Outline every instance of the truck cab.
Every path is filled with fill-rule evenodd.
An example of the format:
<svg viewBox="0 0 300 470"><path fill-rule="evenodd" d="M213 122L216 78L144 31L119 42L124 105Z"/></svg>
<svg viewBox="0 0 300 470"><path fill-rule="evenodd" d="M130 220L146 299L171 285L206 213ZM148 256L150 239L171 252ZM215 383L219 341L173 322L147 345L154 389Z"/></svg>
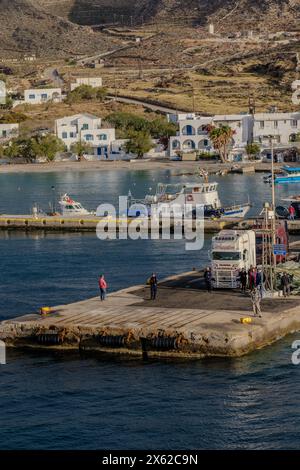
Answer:
<svg viewBox="0 0 300 470"><path fill-rule="evenodd" d="M252 230L221 230L212 240L211 260L212 278L212 284L214 288L229 288L231 289L240 287L239 274L243 267L247 272L250 266L256 266L256 245L255 232Z"/></svg>

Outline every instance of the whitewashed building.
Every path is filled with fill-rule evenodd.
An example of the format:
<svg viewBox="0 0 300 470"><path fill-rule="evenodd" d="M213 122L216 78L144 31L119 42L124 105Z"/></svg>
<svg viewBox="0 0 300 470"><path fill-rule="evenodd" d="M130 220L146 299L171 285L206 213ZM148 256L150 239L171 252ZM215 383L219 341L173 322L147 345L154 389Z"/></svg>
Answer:
<svg viewBox="0 0 300 470"><path fill-rule="evenodd" d="M251 115L218 115L209 117L199 116L192 114L181 114L178 117L179 132L178 130L177 135L170 138L170 157L175 156L179 151L186 152L192 151L209 152L214 152L213 146L208 136L207 126L211 125L217 127L223 125L229 125L235 132L233 136L231 145L232 149L243 149L249 140L249 136L251 135Z"/></svg>
<svg viewBox="0 0 300 470"><path fill-rule="evenodd" d="M99 159L115 159L124 158L125 156L123 149L124 140L117 140L115 137L115 128L102 128L102 119L90 113L83 113L62 118L55 121L55 130L57 137L61 139L65 144L68 150L70 150L73 144L81 141L90 145L91 147L91 153Z"/></svg>
<svg viewBox="0 0 300 470"><path fill-rule="evenodd" d="M7 141L16 137L18 137L19 133L19 124L17 123L10 123L8 124L0 124L0 142Z"/></svg>
<svg viewBox="0 0 300 470"><path fill-rule="evenodd" d="M33 104L41 104L50 101L57 103L62 101L62 92L61 88L46 88L44 89L28 89L24 91L24 103Z"/></svg>
<svg viewBox="0 0 300 470"><path fill-rule="evenodd" d="M82 85L86 85L90 86L94 88L102 87L102 78L100 77L80 77L76 78L74 83L71 83L71 91L75 90L77 88Z"/></svg>
<svg viewBox="0 0 300 470"><path fill-rule="evenodd" d="M300 112L295 112L293 113L259 113L254 115L253 126L253 140L263 146L261 147L268 147L270 144L270 136L272 136L274 145L280 147L289 147L293 146L293 143L297 141L300 136Z"/></svg>
<svg viewBox="0 0 300 470"><path fill-rule="evenodd" d="M209 117L199 116L193 113L173 115L169 117L170 121L178 123L179 129L176 136L170 138L170 158L179 153L177 152L202 151L213 153L214 150L207 131L207 125L212 125L217 127L223 125L228 125L234 130L234 134L232 138L230 154L232 157L236 155L244 156L246 153L245 148L247 143L254 142L260 144L261 152L270 150L270 136L272 138L274 149L282 150L286 150L294 146L296 141L300 140L300 112L288 113L274 113L239 114L231 115L217 115Z"/></svg>

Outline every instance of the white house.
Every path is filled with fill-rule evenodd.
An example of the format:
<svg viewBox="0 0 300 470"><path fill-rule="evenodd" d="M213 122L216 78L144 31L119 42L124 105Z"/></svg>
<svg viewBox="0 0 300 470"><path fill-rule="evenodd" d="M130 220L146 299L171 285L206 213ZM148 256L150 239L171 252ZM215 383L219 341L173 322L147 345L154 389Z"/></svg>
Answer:
<svg viewBox="0 0 300 470"><path fill-rule="evenodd" d="M56 102L61 102L63 98L62 97L62 92L61 88L46 88L44 89L28 89L24 91L24 102L30 104L41 104L50 101Z"/></svg>
<svg viewBox="0 0 300 470"><path fill-rule="evenodd" d="M239 149L244 148L248 141L252 130L251 120L252 116L250 115L217 115L209 117L199 116L193 114L183 114L178 116L178 120L179 130L176 136L170 137L170 157L175 156L180 151L186 152L191 151L213 152L214 150L208 134L207 128L208 124L219 128L222 125L227 125L231 127L235 133L232 139L232 149Z"/></svg>
<svg viewBox="0 0 300 470"><path fill-rule="evenodd" d="M88 113L83 113L62 118L55 121L55 126L56 134L65 144L69 151L73 143L80 142L89 143L92 149L92 154L96 156L100 159L116 159L125 157L122 146L124 142L123 140L115 140L115 128L103 128L101 118Z"/></svg>
<svg viewBox="0 0 300 470"><path fill-rule="evenodd" d="M102 87L102 78L100 77L79 77L78 79L77 77L74 83L71 83L71 91L72 91L82 85L86 85L90 86L94 88Z"/></svg>
<svg viewBox="0 0 300 470"><path fill-rule="evenodd" d="M170 157L174 156L180 151L186 152L191 151L200 151L213 152L214 150L206 128L208 124L215 126L228 125L234 130L231 146L231 155L244 155L247 143L252 142L260 143L261 151L270 149L270 137L272 137L273 144L275 149L285 150L294 146L300 135L300 112L286 113L275 113L238 114L232 115L217 115L209 117L199 116L194 113L188 114L179 114L176 119L174 114L168 119L178 123L179 129L176 136L170 138Z"/></svg>
<svg viewBox="0 0 300 470"><path fill-rule="evenodd" d="M17 123L11 123L9 124L0 124L0 141L7 141L13 138L18 137L19 133L19 124Z"/></svg>
<svg viewBox="0 0 300 470"><path fill-rule="evenodd" d="M270 143L270 137L271 135L275 147L292 147L294 142L298 139L298 134L300 134L300 112L296 112L292 113L259 113L254 115L253 130L253 140L263 146L261 147L269 147Z"/></svg>

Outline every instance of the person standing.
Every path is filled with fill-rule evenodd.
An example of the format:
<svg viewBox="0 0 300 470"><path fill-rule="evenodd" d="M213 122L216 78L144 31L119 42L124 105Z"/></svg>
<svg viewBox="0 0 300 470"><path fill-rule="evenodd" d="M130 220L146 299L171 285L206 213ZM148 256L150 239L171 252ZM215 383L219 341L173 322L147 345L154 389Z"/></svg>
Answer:
<svg viewBox="0 0 300 470"><path fill-rule="evenodd" d="M255 288L256 284L256 268L252 266L251 265L248 273L248 277L249 289L251 291Z"/></svg>
<svg viewBox="0 0 300 470"><path fill-rule="evenodd" d="M157 295L157 287L158 283L156 274L154 273L152 273L152 274L149 281L150 287L151 296L151 300L155 300Z"/></svg>
<svg viewBox="0 0 300 470"><path fill-rule="evenodd" d="M291 220L295 220L295 211L296 213L294 206L292 205L290 205L288 209L289 213L289 219Z"/></svg>
<svg viewBox="0 0 300 470"><path fill-rule="evenodd" d="M260 307L261 300L261 296L259 291L257 288L253 288L255 289L252 289L250 294L252 303L252 305L254 316L262 317L261 312L261 305Z"/></svg>
<svg viewBox="0 0 300 470"><path fill-rule="evenodd" d="M263 286L264 280L263 273L261 268L258 268L256 275L255 285L259 291L261 297L262 299L263 293Z"/></svg>
<svg viewBox="0 0 300 470"><path fill-rule="evenodd" d="M212 288L212 277L211 268L209 267L207 267L204 273L204 277L206 288L208 292L211 292Z"/></svg>
<svg viewBox="0 0 300 470"><path fill-rule="evenodd" d="M101 274L99 278L98 285L99 283L100 295L100 300L103 301L106 299L107 287L107 283L105 279L103 274Z"/></svg>
<svg viewBox="0 0 300 470"><path fill-rule="evenodd" d="M282 287L284 297L288 297L290 294L290 278L289 274L285 272L282 276L281 279L281 289Z"/></svg>
<svg viewBox="0 0 300 470"><path fill-rule="evenodd" d="M241 288L242 292L246 292L247 282L247 277L248 279L247 273L244 267L240 272L240 280Z"/></svg>

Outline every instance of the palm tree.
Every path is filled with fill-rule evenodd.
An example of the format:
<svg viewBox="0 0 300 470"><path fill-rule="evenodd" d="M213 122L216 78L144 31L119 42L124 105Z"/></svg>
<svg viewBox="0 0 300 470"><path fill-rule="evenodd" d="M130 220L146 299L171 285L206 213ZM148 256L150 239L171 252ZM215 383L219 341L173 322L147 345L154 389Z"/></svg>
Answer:
<svg viewBox="0 0 300 470"><path fill-rule="evenodd" d="M224 163L227 162L230 145L232 143L232 139L236 132L230 126L226 125L221 125L220 127L210 126L207 128L210 139L212 142L214 147L218 152L222 162Z"/></svg>

